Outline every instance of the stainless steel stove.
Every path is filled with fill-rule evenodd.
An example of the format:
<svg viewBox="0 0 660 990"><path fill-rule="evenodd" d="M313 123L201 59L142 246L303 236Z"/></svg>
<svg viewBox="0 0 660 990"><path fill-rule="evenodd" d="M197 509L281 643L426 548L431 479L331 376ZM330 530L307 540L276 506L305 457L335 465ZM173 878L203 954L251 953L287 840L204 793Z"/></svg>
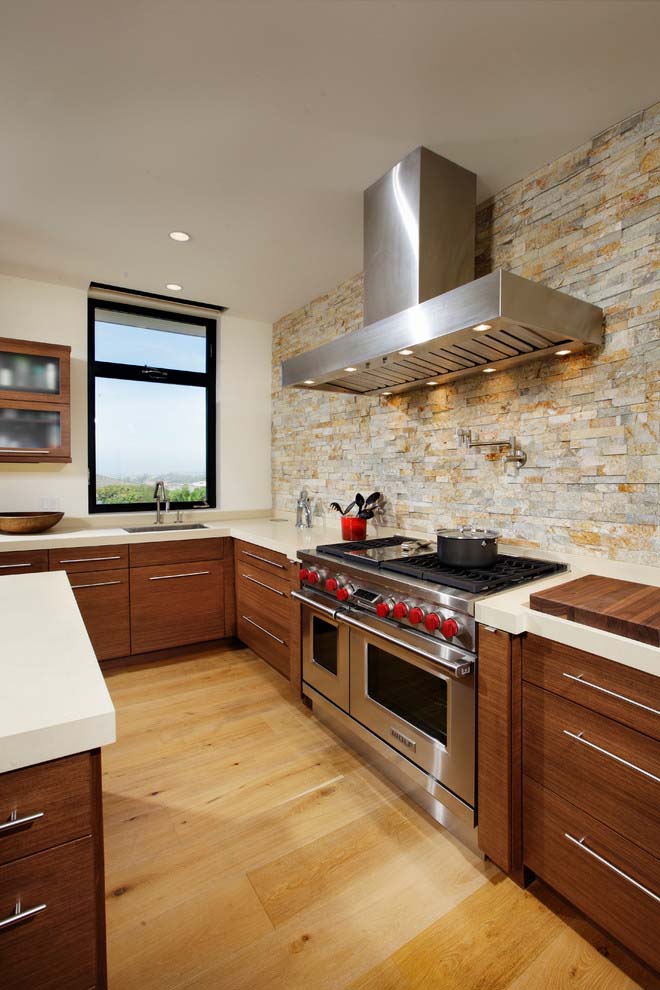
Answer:
<svg viewBox="0 0 660 990"><path fill-rule="evenodd" d="M474 617L475 603L487 595L567 569L565 564L501 554L489 569L446 567L426 545L397 536L386 538L319 546L315 551L299 552L301 591L293 593L302 602L303 692L312 703L315 713L389 775L436 818L476 850L475 736L476 732L476 682L478 666L478 632Z"/></svg>

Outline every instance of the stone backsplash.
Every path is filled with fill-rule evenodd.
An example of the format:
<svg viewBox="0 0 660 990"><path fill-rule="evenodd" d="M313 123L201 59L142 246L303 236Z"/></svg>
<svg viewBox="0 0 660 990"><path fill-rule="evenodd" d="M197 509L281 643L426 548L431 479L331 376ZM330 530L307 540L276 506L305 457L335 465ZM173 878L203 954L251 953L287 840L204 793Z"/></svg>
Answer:
<svg viewBox="0 0 660 990"><path fill-rule="evenodd" d="M388 523L431 532L436 526L469 523L498 529L509 541L557 551L594 553L631 561L660 564L659 502L660 480L660 103L614 126L478 207L476 266L478 276L500 266L603 306L606 316L605 346L592 353L535 362L492 375L476 375L451 384L391 397L357 397L281 388L281 360L362 326L362 275L357 276L278 321L273 327L273 501L275 509L292 509L302 484L322 506L379 488L387 497ZM456 428L469 426L483 441L516 435L529 458L521 471L456 447Z"/></svg>

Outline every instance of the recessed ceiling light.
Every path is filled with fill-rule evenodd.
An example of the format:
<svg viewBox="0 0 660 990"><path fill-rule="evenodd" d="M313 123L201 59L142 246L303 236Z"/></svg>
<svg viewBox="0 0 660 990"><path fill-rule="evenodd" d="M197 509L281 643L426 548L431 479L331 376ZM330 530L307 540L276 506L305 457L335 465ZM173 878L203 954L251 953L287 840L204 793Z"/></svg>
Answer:
<svg viewBox="0 0 660 990"><path fill-rule="evenodd" d="M407 356L414 354L413 350L409 349L403 349L398 352L400 355Z"/></svg>
<svg viewBox="0 0 660 990"><path fill-rule="evenodd" d="M428 381L426 384L429 386L434 386L439 384L439 382L432 380L433 381Z"/></svg>
<svg viewBox="0 0 660 990"><path fill-rule="evenodd" d="M306 385L310 385L315 384L315 381L313 380L304 380L304 384Z"/></svg>
<svg viewBox="0 0 660 990"><path fill-rule="evenodd" d="M493 328L490 324L482 323L475 326L474 330L478 332L484 332Z"/></svg>
<svg viewBox="0 0 660 990"><path fill-rule="evenodd" d="M166 288L171 291L175 291L177 292L182 290L182 286L180 284L174 283L167 283Z"/></svg>
<svg viewBox="0 0 660 990"><path fill-rule="evenodd" d="M492 368L485 368L484 370L483 368L483 373L494 373L496 369Z"/></svg>
<svg viewBox="0 0 660 990"><path fill-rule="evenodd" d="M355 372L357 369L354 367L346 367L344 370L347 372Z"/></svg>
<svg viewBox="0 0 660 990"><path fill-rule="evenodd" d="M171 231L169 234L170 239L179 242L186 242L191 239L190 235L186 232L182 231Z"/></svg>
<svg viewBox="0 0 660 990"><path fill-rule="evenodd" d="M569 354L572 353L569 349L564 349L556 352L554 353L558 356L564 356Z"/></svg>
<svg viewBox="0 0 660 990"><path fill-rule="evenodd" d="M384 396L388 396L392 395L392 392L390 391L385 391L381 393Z"/></svg>

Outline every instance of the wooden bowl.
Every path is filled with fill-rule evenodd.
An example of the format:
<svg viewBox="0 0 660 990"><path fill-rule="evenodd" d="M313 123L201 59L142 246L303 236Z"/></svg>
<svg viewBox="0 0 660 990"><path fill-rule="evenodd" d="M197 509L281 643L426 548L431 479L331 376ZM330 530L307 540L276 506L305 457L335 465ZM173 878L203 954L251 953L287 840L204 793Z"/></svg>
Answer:
<svg viewBox="0 0 660 990"><path fill-rule="evenodd" d="M45 532L57 524L64 516L64 512L15 512L13 513L0 513L0 532L8 534L33 534Z"/></svg>

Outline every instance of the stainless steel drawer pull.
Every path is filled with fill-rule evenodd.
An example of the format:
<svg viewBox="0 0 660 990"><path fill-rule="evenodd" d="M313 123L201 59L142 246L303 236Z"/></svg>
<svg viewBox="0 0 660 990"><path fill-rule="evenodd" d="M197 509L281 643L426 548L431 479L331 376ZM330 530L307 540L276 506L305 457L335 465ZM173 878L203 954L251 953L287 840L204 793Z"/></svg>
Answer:
<svg viewBox="0 0 660 990"><path fill-rule="evenodd" d="M0 931L7 929L15 925L30 919L43 911L47 908L47 904L43 903L31 908L24 910L21 909L21 903L19 899L16 905L13 913L7 917L0 920Z"/></svg>
<svg viewBox="0 0 660 990"><path fill-rule="evenodd" d="M286 569L285 566L279 563L245 550L240 551L245 555L252 558L260 561L265 562L272 566L276 567L280 569Z"/></svg>
<svg viewBox="0 0 660 990"><path fill-rule="evenodd" d="M652 773L621 757L609 751L586 739L583 732L574 733L564 728L563 733L574 740L602 754L660 784L660 778Z"/></svg>
<svg viewBox="0 0 660 990"><path fill-rule="evenodd" d="M287 597L285 593L280 590L274 588L263 582L262 582L251 576L243 573L241 576L245 579L282 597Z"/></svg>
<svg viewBox="0 0 660 990"><path fill-rule="evenodd" d="M98 582L82 584L72 585L71 586L73 590L88 588L102 587L114 585L118 585L122 583L120 580L114 580L112 581Z"/></svg>
<svg viewBox="0 0 660 990"><path fill-rule="evenodd" d="M566 678L579 683L603 693L649 712L656 715L660 715L660 711L620 694L605 688L599 685L584 679L583 675L574 675L564 672L561 675Z"/></svg>
<svg viewBox="0 0 660 990"><path fill-rule="evenodd" d="M578 839L568 833L564 833L565 838L602 864L637 888L658 903L660 903L660 897L626 873L620 869L586 845L585 841L585 837Z"/></svg>
<svg viewBox="0 0 660 990"><path fill-rule="evenodd" d="M211 572L207 570L192 572L188 572L177 574L156 576L152 576L148 579L151 581L156 581L183 578L195 576L209 575Z"/></svg>
<svg viewBox="0 0 660 990"><path fill-rule="evenodd" d="M0 569L25 568L33 567L33 563L25 563L7 564L1 564Z"/></svg>
<svg viewBox="0 0 660 990"><path fill-rule="evenodd" d="M62 564L75 563L83 562L84 563L109 560L117 560L121 559L121 555L108 555L110 556L91 557L81 558L63 559L58 562Z"/></svg>
<svg viewBox="0 0 660 990"><path fill-rule="evenodd" d="M242 615L242 619L254 626L262 632L277 642L281 645L286 645L284 640L283 640L271 632L260 625L248 616Z"/></svg>
<svg viewBox="0 0 660 990"><path fill-rule="evenodd" d="M9 832L15 829L30 825L34 822L44 817L44 812L37 812L26 816L18 817L16 810L12 810L9 818L4 822L0 823L0 834Z"/></svg>

